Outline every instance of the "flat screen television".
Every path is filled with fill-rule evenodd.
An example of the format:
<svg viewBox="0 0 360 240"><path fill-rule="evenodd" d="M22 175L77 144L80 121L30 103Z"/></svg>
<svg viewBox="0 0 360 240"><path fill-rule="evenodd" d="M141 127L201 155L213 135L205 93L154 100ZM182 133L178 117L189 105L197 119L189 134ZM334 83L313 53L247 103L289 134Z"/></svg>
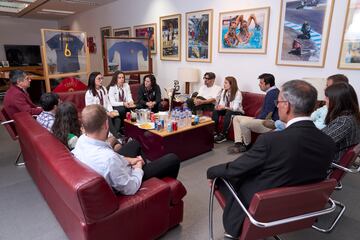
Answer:
<svg viewBox="0 0 360 240"><path fill-rule="evenodd" d="M6 58L9 63L9 66L40 66L42 63L41 57L40 46L38 45L4 45L5 55L6 53Z"/></svg>

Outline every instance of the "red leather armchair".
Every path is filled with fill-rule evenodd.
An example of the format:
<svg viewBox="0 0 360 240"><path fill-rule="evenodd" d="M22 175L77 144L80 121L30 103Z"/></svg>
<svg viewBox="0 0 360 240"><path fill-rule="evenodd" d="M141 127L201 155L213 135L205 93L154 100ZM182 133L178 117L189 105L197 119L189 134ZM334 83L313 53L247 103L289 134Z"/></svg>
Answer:
<svg viewBox="0 0 360 240"><path fill-rule="evenodd" d="M213 239L212 221L213 217L212 215L213 201L214 195L219 202L221 207L225 207L225 200L220 191L216 189L216 181L221 179L232 193L247 216L244 221L239 239L244 240L254 240L273 236L277 239L280 239L275 235L311 227L315 221L317 216L325 215L334 211L336 207L334 202L330 197L336 185L336 180L330 179L317 183L305 185L289 187L282 187L259 192L254 195L247 210L236 194L235 191L228 181L221 178L216 178L213 182L211 190L209 206L209 229L210 239ZM326 202L330 202L330 206L325 208Z"/></svg>
<svg viewBox="0 0 360 240"><path fill-rule="evenodd" d="M11 138L15 141L19 140L18 139L18 137L13 120L11 119L7 113L4 108L3 108L0 113L0 117L1 125L3 125L9 134ZM21 151L20 151L17 156L15 163L16 166L23 166L24 164L23 162L19 162L21 155Z"/></svg>
<svg viewBox="0 0 360 240"><path fill-rule="evenodd" d="M359 157L360 153L360 143L348 149L341 158L339 162L337 163L332 163L332 167L331 172L329 176L330 179L334 179L337 181L337 185L336 189L341 190L342 188L341 181L343 177L344 177L346 173L352 173L356 174L360 172L360 167L356 168L358 169L351 168L357 157ZM332 231L335 226L345 211L346 207L343 203L334 200L336 206L340 208L340 210L337 214L336 217L328 228L323 228L317 227L315 226L316 229L322 232L328 232Z"/></svg>
<svg viewBox="0 0 360 240"><path fill-rule="evenodd" d="M182 221L183 217L183 201L186 191L181 182L171 178L162 179L152 178L144 182L138 192L132 196L115 195L103 177L74 158L70 151L48 131L42 127L27 113L18 113L14 115L15 124L27 169L65 232L69 238L78 240L87 239L91 240L106 239L153 239L157 238Z"/></svg>

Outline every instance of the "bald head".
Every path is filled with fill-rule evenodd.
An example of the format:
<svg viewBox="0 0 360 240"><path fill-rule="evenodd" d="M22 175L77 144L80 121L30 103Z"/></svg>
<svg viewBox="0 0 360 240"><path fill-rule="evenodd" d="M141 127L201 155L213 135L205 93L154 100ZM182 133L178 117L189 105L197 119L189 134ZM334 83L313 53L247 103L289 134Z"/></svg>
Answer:
<svg viewBox="0 0 360 240"><path fill-rule="evenodd" d="M92 134L93 133L100 132L102 129L102 127L107 120L107 114L105 110L101 105L97 104L93 104L93 105L86 106L82 111L81 118L82 116L82 124L84 129L86 133Z"/></svg>

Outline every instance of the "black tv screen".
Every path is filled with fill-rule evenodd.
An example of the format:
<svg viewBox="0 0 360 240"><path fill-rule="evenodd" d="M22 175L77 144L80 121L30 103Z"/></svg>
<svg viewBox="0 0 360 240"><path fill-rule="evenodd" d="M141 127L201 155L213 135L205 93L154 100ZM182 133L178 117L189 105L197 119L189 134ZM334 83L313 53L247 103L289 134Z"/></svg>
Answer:
<svg viewBox="0 0 360 240"><path fill-rule="evenodd" d="M40 46L38 45L4 45L7 61L8 61L10 66L37 66L41 65L42 62L41 57Z"/></svg>

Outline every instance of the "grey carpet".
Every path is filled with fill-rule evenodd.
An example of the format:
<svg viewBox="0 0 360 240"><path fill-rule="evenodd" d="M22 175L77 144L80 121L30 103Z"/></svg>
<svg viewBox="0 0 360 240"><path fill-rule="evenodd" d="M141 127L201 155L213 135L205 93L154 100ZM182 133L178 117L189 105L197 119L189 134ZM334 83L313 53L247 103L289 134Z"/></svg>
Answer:
<svg viewBox="0 0 360 240"><path fill-rule="evenodd" d="M37 240L57 240L68 239L60 226L24 167L15 167L13 163L19 150L18 143L11 140L3 127L0 127L0 134L0 240L26 240L30 239ZM184 220L180 226L174 228L159 239L164 240L173 239L186 240L208 239L208 209L209 189L206 177L206 169L210 166L234 159L234 156L226 155L226 149L231 143L227 142L215 146L214 150L182 163L179 178L188 190L185 200ZM290 240L311 239L346 240L358 239L356 226L360 225L360 182L359 176L348 174L343 181L344 189L335 193L332 197L345 203L347 207L345 214L333 232L326 234L320 233L311 229L285 234L281 238ZM214 219L215 239L223 239L223 229L221 219L221 208L215 203Z"/></svg>

